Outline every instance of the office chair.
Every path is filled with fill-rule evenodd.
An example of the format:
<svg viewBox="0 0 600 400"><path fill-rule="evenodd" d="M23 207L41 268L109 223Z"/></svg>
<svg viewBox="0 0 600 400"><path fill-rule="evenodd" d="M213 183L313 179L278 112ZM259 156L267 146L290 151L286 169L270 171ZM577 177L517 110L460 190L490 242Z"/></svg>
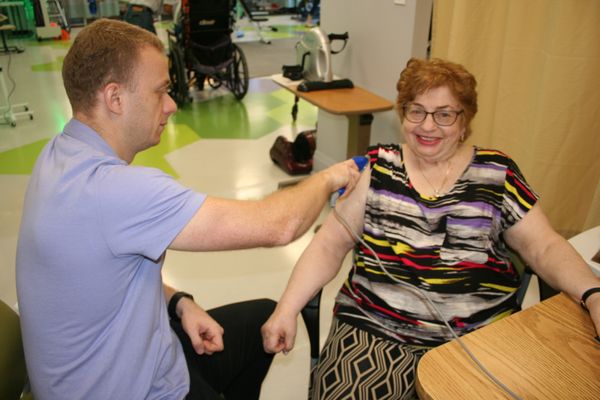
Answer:
<svg viewBox="0 0 600 400"><path fill-rule="evenodd" d="M19 316L4 302L0 300L0 399L11 400L25 399L32 400L31 394L27 392L21 397L27 382L27 374L21 334Z"/></svg>
<svg viewBox="0 0 600 400"><path fill-rule="evenodd" d="M320 351L319 334L320 336L320 304L322 292L322 288L304 307L301 311L301 314L305 324L309 338L310 348L310 371L316 365L319 357Z"/></svg>

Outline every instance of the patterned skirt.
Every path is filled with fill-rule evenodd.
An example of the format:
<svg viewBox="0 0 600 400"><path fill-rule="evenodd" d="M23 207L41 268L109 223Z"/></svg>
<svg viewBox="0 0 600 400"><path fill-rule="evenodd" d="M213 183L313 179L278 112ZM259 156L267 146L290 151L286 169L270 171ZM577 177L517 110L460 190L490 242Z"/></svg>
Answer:
<svg viewBox="0 0 600 400"><path fill-rule="evenodd" d="M322 350L317 364L311 374L311 382L309 390L309 400L376 399L402 400L416 398L415 387L416 367L421 357L427 350L404 345L393 341L384 339L340 321L334 318L330 332Z"/></svg>

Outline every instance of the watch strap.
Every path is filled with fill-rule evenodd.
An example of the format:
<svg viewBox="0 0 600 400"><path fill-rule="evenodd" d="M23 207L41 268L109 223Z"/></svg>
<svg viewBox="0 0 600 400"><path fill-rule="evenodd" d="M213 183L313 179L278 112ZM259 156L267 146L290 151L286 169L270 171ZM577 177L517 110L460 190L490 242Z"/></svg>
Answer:
<svg viewBox="0 0 600 400"><path fill-rule="evenodd" d="M192 295L188 293L181 291L177 291L179 292L174 293L171 297L168 304L168 314L171 319L176 321L180 321L180 319L176 312L176 308L177 304L182 297L190 298L193 302L194 299Z"/></svg>
<svg viewBox="0 0 600 400"><path fill-rule="evenodd" d="M580 301L580 305L586 310L588 310L586 303L586 301L590 295L600 292L600 287L592 287L594 288L587 289L582 295Z"/></svg>

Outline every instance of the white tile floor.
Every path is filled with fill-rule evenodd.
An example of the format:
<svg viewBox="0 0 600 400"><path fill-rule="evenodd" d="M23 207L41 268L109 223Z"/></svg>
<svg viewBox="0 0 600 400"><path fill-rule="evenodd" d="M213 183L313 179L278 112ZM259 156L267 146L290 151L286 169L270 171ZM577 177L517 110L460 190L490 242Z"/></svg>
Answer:
<svg viewBox="0 0 600 400"><path fill-rule="evenodd" d="M278 299L284 289L293 265L313 235L312 228L306 235L288 246L270 249L259 249L229 252L195 253L172 252L167 256L164 271L165 281L194 295L198 302L207 308L241 300L264 297ZM291 127L285 127L258 140L202 140L168 154L168 160L180 176L181 182L193 188L213 195L234 198L257 198L276 190L279 182L289 180L289 176L275 166L268 158L268 150L279 133L291 137ZM13 102L28 102L35 113L35 120L19 120L16 128L0 124L0 153L8 151L56 135L71 116L59 71L31 73L31 64L54 63L66 54L66 46L29 46L25 40L19 44L28 48L25 53L10 56L10 75L16 83L16 89L12 97ZM17 174L0 174L0 185L3 189L0 200L0 298L13 306L16 302L14 266L18 231L21 215L22 202L29 176ZM261 400L305 399L307 394L309 366L309 344L303 324L300 320L296 349L286 356L277 355L263 387ZM341 275L324 290L321 322L322 342L329 328L333 298L345 275ZM0 62L6 77L9 55L1 55ZM217 164L228 165L227 169L209 167ZM10 82L7 77L6 81L10 91Z"/></svg>

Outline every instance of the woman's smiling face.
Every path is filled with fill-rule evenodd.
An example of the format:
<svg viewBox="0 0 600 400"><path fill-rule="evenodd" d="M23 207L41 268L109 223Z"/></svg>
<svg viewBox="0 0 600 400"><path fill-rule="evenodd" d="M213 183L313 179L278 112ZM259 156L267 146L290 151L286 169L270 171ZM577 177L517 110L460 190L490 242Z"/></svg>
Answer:
<svg viewBox="0 0 600 400"><path fill-rule="evenodd" d="M455 122L449 126L440 126L434 121L433 115L428 114L423 122L417 123L410 122L405 116L402 122L404 137L409 148L415 155L427 162L437 162L447 160L453 156L461 142L461 138L465 131L464 114L459 114ZM458 100L454 97L447 86L434 88L416 96L411 105L430 113L438 111L461 111L462 107Z"/></svg>

